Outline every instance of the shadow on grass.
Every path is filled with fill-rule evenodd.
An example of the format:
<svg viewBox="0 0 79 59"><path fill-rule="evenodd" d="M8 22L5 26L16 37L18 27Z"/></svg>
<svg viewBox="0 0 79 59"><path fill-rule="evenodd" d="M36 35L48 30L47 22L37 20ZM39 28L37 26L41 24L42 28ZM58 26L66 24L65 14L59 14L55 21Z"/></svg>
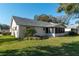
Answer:
<svg viewBox="0 0 79 59"><path fill-rule="evenodd" d="M72 37L79 36L79 34L67 34L69 35L65 35L65 37Z"/></svg>
<svg viewBox="0 0 79 59"><path fill-rule="evenodd" d="M65 44L64 43L62 47L60 47L46 46L42 46L32 47L20 49L12 50L0 51L0 55L5 56L79 56L79 42L74 42L76 43Z"/></svg>
<svg viewBox="0 0 79 59"><path fill-rule="evenodd" d="M3 43L7 42L18 41L22 41L16 38L0 38L0 45Z"/></svg>
<svg viewBox="0 0 79 59"><path fill-rule="evenodd" d="M79 35L65 35L62 37L79 37ZM63 36L58 36L61 37Z"/></svg>

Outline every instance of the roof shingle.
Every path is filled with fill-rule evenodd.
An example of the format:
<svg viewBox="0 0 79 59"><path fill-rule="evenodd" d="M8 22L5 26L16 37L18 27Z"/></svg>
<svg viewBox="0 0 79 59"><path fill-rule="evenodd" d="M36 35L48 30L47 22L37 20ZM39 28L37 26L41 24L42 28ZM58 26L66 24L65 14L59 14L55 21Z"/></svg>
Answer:
<svg viewBox="0 0 79 59"><path fill-rule="evenodd" d="M58 25L60 24L46 22L33 20L32 19L24 18L16 16L11 17L14 19L17 25L22 25L27 26L25 25L29 26L33 26L46 27L59 27L57 26L62 27L64 26Z"/></svg>

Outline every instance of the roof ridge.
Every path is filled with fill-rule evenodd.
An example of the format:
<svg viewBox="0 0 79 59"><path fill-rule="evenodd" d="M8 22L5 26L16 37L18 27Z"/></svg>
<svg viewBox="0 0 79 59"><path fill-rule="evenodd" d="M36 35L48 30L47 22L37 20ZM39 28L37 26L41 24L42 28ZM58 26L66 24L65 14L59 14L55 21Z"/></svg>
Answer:
<svg viewBox="0 0 79 59"><path fill-rule="evenodd" d="M28 19L32 21L40 22L49 23L58 24L56 23L50 22L46 22L42 21L32 20L28 18L21 17L17 16L12 16L14 19L15 17L19 18L24 19L22 20Z"/></svg>
<svg viewBox="0 0 79 59"><path fill-rule="evenodd" d="M24 20L27 19L31 20L31 19L23 17L16 16L12 16L13 18L17 17L15 18L20 18Z"/></svg>

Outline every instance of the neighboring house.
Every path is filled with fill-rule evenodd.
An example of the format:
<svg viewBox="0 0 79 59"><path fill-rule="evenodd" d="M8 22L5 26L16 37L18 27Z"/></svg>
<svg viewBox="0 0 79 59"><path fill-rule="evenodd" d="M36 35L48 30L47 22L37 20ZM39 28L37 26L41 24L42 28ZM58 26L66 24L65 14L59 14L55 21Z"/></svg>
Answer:
<svg viewBox="0 0 79 59"><path fill-rule="evenodd" d="M9 29L1 29L0 27L0 32L4 33L9 32L10 32Z"/></svg>
<svg viewBox="0 0 79 59"><path fill-rule="evenodd" d="M0 26L0 33L5 33L10 32L10 28L1 28Z"/></svg>
<svg viewBox="0 0 79 59"><path fill-rule="evenodd" d="M71 27L68 25L64 25L66 26L65 31L67 33L71 32Z"/></svg>
<svg viewBox="0 0 79 59"><path fill-rule="evenodd" d="M8 29L2 29L1 32L6 33L11 31Z"/></svg>
<svg viewBox="0 0 79 59"><path fill-rule="evenodd" d="M62 36L66 34L65 31L65 26L59 24L46 22L33 20L25 18L17 17L18 16L13 16L11 20L12 20L11 23L10 29L11 35L15 36L17 38L23 38L24 36L24 30L25 30L29 27L33 27L36 31L37 32L33 35L42 36L54 36L52 37L58 36Z"/></svg>
<svg viewBox="0 0 79 59"><path fill-rule="evenodd" d="M66 27L68 28L65 28L65 31L68 32L73 32L79 34L79 24L74 24L76 25L70 25Z"/></svg>

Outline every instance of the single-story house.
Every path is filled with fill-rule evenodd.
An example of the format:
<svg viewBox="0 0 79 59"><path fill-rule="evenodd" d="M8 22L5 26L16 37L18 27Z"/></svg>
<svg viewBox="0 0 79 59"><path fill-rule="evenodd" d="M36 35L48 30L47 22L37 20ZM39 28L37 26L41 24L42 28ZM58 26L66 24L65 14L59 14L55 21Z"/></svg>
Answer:
<svg viewBox="0 0 79 59"><path fill-rule="evenodd" d="M68 32L73 32L77 34L79 34L79 24L74 24L76 25L70 25L65 28L65 31Z"/></svg>
<svg viewBox="0 0 79 59"><path fill-rule="evenodd" d="M5 27L3 26L1 27L0 28L0 33L5 33L10 32L10 28L8 26L8 29L5 25Z"/></svg>
<svg viewBox="0 0 79 59"><path fill-rule="evenodd" d="M60 24L52 23L48 22L38 21L26 18L24 18L16 16L12 16L11 20L11 24L10 29L11 35L15 36L17 38L23 38L24 36L24 30L25 30L29 27L33 27L36 31L37 32L33 35L42 36L51 36L55 37L58 36L62 36L66 34L65 31L65 26L64 26Z"/></svg>

